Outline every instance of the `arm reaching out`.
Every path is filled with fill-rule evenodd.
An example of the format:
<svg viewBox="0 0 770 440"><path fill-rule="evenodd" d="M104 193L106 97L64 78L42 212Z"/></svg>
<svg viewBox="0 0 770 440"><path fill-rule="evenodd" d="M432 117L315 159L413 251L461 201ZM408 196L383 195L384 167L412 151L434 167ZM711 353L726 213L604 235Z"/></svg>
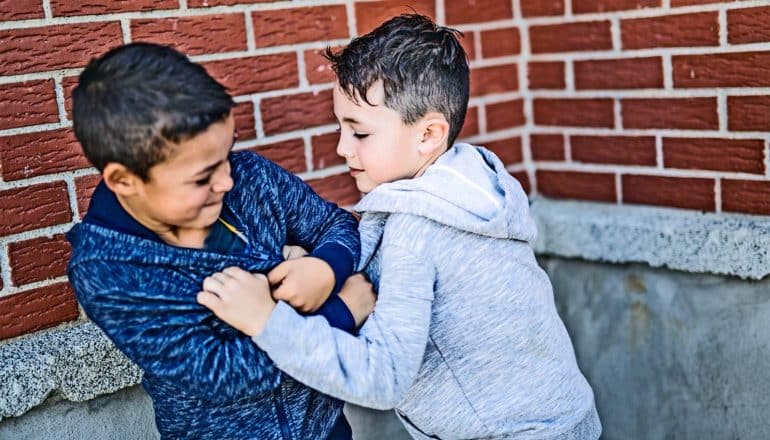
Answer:
<svg viewBox="0 0 770 440"><path fill-rule="evenodd" d="M300 381L326 394L357 404L373 408L386 409L394 407L405 395L418 373L428 339L435 272L433 266L407 250L396 246L384 246L382 250L382 268L380 290L375 309L357 337L331 327L325 319L318 317L303 317L284 302L277 302L265 323L260 322L249 327L258 345L266 351L280 369ZM261 312L254 320L265 319Z"/></svg>

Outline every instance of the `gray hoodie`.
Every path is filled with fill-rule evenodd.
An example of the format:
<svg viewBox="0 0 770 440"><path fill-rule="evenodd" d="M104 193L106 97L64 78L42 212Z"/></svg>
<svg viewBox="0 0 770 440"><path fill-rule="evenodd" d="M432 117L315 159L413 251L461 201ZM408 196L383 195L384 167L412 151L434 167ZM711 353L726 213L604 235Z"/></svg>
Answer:
<svg viewBox="0 0 770 440"><path fill-rule="evenodd" d="M382 185L364 197L355 209L363 214L359 229L362 241L362 264L378 292L377 306L356 337L330 327L322 317L302 317L286 304L279 301L262 334L254 339L280 369L309 386L349 402L377 409L394 408L413 438L436 438L597 439L601 431L592 391L577 365L571 341L555 308L550 282L536 261L530 245L537 231L528 211L528 201L518 182L508 174L499 159L486 149L458 143L441 156L422 176Z"/></svg>

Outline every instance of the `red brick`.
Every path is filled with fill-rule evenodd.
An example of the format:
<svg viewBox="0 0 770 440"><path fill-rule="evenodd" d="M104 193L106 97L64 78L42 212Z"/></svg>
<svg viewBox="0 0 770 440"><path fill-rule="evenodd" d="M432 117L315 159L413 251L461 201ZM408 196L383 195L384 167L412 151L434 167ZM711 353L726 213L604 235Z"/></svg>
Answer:
<svg viewBox="0 0 770 440"><path fill-rule="evenodd" d="M770 42L770 29L767 25L770 20L770 7L756 7L758 8L734 9L727 11L727 22L728 42L731 44L744 44L764 42Z"/></svg>
<svg viewBox="0 0 770 440"><path fill-rule="evenodd" d="M754 181L725 179L721 181L722 204L723 211L763 215L770 215L770 182L766 181Z"/></svg>
<svg viewBox="0 0 770 440"><path fill-rule="evenodd" d="M334 82L335 76L330 63L323 55L325 53L325 49L317 49L313 50L308 50L304 52L304 59L306 67L306 76L310 84L329 83ZM336 51L340 49L336 47L332 49Z"/></svg>
<svg viewBox="0 0 770 440"><path fill-rule="evenodd" d="M494 131L507 129L524 125L526 121L523 108L523 101L521 99L491 104L486 104L487 131Z"/></svg>
<svg viewBox="0 0 770 440"><path fill-rule="evenodd" d="M531 194L531 186L528 174L524 171L519 171L510 174L521 184L522 188L526 194Z"/></svg>
<svg viewBox="0 0 770 440"><path fill-rule="evenodd" d="M506 166L523 162L523 157L521 141L520 137L515 137L494 141L488 142L483 146L495 153Z"/></svg>
<svg viewBox="0 0 770 440"><path fill-rule="evenodd" d="M193 8L207 7L222 6L227 6L239 4L247 4L270 3L284 0L188 0L188 7Z"/></svg>
<svg viewBox="0 0 770 440"><path fill-rule="evenodd" d="M72 120L72 95L74 90L78 83L78 79L77 75L72 77L64 77L61 82L64 95L65 103L65 107L66 115L69 120Z"/></svg>
<svg viewBox="0 0 770 440"><path fill-rule="evenodd" d="M621 20L621 35L623 49L637 49L657 47L681 47L704 46L719 46L719 28L717 12L704 12L700 13L673 15L658 17Z"/></svg>
<svg viewBox="0 0 770 440"><path fill-rule="evenodd" d="M622 191L624 203L664 206L705 211L715 211L714 179L665 177L660 176L625 175L622 178Z"/></svg>
<svg viewBox="0 0 770 440"><path fill-rule="evenodd" d="M464 124L457 138L465 138L479 134L478 107L469 107L467 111L465 119Z"/></svg>
<svg viewBox="0 0 770 440"><path fill-rule="evenodd" d="M71 287L66 283L60 283L18 293L0 299L0 340L7 339L55 326L61 323L77 319L79 313L78 306Z"/></svg>
<svg viewBox="0 0 770 440"><path fill-rule="evenodd" d="M30 1L8 0L0 0L0 21L6 21L28 19L43 18L44 14L42 1Z"/></svg>
<svg viewBox="0 0 770 440"><path fill-rule="evenodd" d="M262 47L311 42L322 40L349 38L346 9L344 5L325 6L284 9L252 12L256 46Z"/></svg>
<svg viewBox="0 0 770 440"><path fill-rule="evenodd" d="M663 88L663 66L661 57L649 57L647 58L634 58L610 60L599 60L577 61L574 64L575 88L580 89L624 89Z"/></svg>
<svg viewBox="0 0 770 440"><path fill-rule="evenodd" d="M261 104L261 112L264 130L267 135L286 132L334 123L332 100L332 90L313 92L264 99Z"/></svg>
<svg viewBox="0 0 770 440"><path fill-rule="evenodd" d="M189 55L196 55L222 52L243 51L247 50L245 19L242 14L219 14L203 16L155 19L134 20L131 24L131 31L132 41L148 41L171 46Z"/></svg>
<svg viewBox="0 0 770 440"><path fill-rule="evenodd" d="M481 32L482 57L487 58L499 57L520 54L520 37L518 28L505 28L485 31Z"/></svg>
<svg viewBox="0 0 770 440"><path fill-rule="evenodd" d="M465 51L468 60L472 60L476 59L480 55L476 54L475 47L475 39L479 38L475 32L470 31L462 33L464 34L458 38L462 46Z"/></svg>
<svg viewBox="0 0 770 440"><path fill-rule="evenodd" d="M605 127L610 128L614 126L614 108L612 99L565 99L535 98L533 107L535 123L538 125L561 126L590 127Z"/></svg>
<svg viewBox="0 0 770 440"><path fill-rule="evenodd" d="M355 12L358 35L362 35L367 33L394 16L416 12L420 14L435 18L435 0L412 0L408 1L400 0L386 0L373 2L355 1Z"/></svg>
<svg viewBox="0 0 770 440"><path fill-rule="evenodd" d="M148 11L168 9L176 9L180 6L178 0L124 0L120 1L110 0L89 0L86 2L80 2L69 0L51 0L51 8L54 16L69 16L99 14L141 11Z"/></svg>
<svg viewBox="0 0 770 440"><path fill-rule="evenodd" d="M513 13L512 2L509 0L452 0L445 3L445 8L446 22L451 25L455 24L476 23L501 20L505 20L513 18Z"/></svg>
<svg viewBox="0 0 770 440"><path fill-rule="evenodd" d="M360 200L360 193L356 187L354 179L350 175L346 173L318 179L309 180L307 183L323 198L342 206L352 205L356 203Z"/></svg>
<svg viewBox="0 0 770 440"><path fill-rule="evenodd" d="M660 128L683 129L718 129L717 103L715 98L663 98L659 99L622 99L622 109L623 127L628 128Z"/></svg>
<svg viewBox="0 0 770 440"><path fill-rule="evenodd" d="M668 168L695 169L763 174L765 172L764 141L760 139L748 140L701 138L663 138L663 152L664 166Z"/></svg>
<svg viewBox="0 0 770 440"><path fill-rule="evenodd" d="M52 131L22 134L4 137L0 137L0 163L2 163L2 174L4 179L9 181L22 179L36 176L85 168L91 166L83 154L82 150L71 129L67 128Z"/></svg>
<svg viewBox="0 0 770 440"><path fill-rule="evenodd" d="M283 168L295 174L307 171L307 167L305 157L304 141L301 139L293 139L285 141L251 148L250 150L259 154L276 163Z"/></svg>
<svg viewBox="0 0 770 440"><path fill-rule="evenodd" d="M236 134L239 141L254 139L257 137L254 114L254 104L250 101L237 103L233 110L233 114L236 128Z"/></svg>
<svg viewBox="0 0 770 440"><path fill-rule="evenodd" d="M232 95L236 96L287 88L299 86L297 59L295 53L282 53L280 54L215 61L205 63L204 66L211 75L226 86Z"/></svg>
<svg viewBox="0 0 770 440"><path fill-rule="evenodd" d="M528 62L528 81L530 89L563 89L566 87L565 76L565 66L563 62L557 61L553 62Z"/></svg>
<svg viewBox="0 0 770 440"><path fill-rule="evenodd" d="M747 52L741 53L701 55L676 56L672 58L674 87L697 87L701 88L722 87L765 87L770 86L770 52Z"/></svg>
<svg viewBox="0 0 770 440"><path fill-rule="evenodd" d="M477 68L471 70L470 81L470 92L471 96L477 96L514 91L518 90L518 70L516 64L506 64L502 65Z"/></svg>
<svg viewBox="0 0 770 440"><path fill-rule="evenodd" d="M532 53L564 52L581 51L604 50L613 48L609 21L600 22L584 22L534 26L530 27L530 40Z"/></svg>
<svg viewBox="0 0 770 440"><path fill-rule="evenodd" d="M572 136L570 140L571 146L572 159L579 162L627 165L656 166L656 160L655 137L603 136Z"/></svg>
<svg viewBox="0 0 770 440"><path fill-rule="evenodd" d="M572 12L578 14L583 13L596 13L647 8L661 6L661 0L572 0Z"/></svg>
<svg viewBox="0 0 770 440"><path fill-rule="evenodd" d="M81 219L85 216L90 203L91 196L94 190L101 180L101 174L93 174L91 175L82 176L75 179L76 196L78 207L78 212Z"/></svg>
<svg viewBox="0 0 770 440"><path fill-rule="evenodd" d="M564 15L565 9L564 0L521 0L521 6L522 14L524 17L547 16Z"/></svg>
<svg viewBox="0 0 770 440"><path fill-rule="evenodd" d="M538 192L548 197L588 200L604 202L615 202L617 198L614 175L605 173L591 173L567 171L555 171L537 170L536 177Z"/></svg>
<svg viewBox="0 0 770 440"><path fill-rule="evenodd" d="M21 232L54 225L70 221L72 217L69 205L67 190L64 182L58 181L33 185L25 187L5 190L0 191L0 236L13 234Z"/></svg>
<svg viewBox="0 0 770 440"><path fill-rule="evenodd" d="M88 23L70 24L33 28L0 30L0 75L11 75L47 71L68 68L84 67L91 58L103 53L108 49L122 44L122 33L119 22L107 22L105 23Z"/></svg>
<svg viewBox="0 0 770 440"><path fill-rule="evenodd" d="M8 247L8 253L11 270L11 278L16 286L50 279L66 275L66 266L72 249L62 233L51 237L43 237L21 242L10 243Z"/></svg>
<svg viewBox="0 0 770 440"><path fill-rule="evenodd" d="M564 136L560 134L532 134L530 137L530 148L532 155L532 159L538 161L561 161L565 160Z"/></svg>
<svg viewBox="0 0 770 440"><path fill-rule="evenodd" d="M59 122L58 110L54 88L54 82L50 80L40 80L0 85L0 129L6 129L24 126Z"/></svg>
<svg viewBox="0 0 770 440"><path fill-rule="evenodd" d="M336 153L337 146L339 138L339 132L330 133L311 137L311 141L313 156L313 165L314 169L322 169L337 165L341 165L345 164L345 160Z"/></svg>
<svg viewBox="0 0 770 440"><path fill-rule="evenodd" d="M728 126L730 130L745 131L770 131L770 96L728 96Z"/></svg>

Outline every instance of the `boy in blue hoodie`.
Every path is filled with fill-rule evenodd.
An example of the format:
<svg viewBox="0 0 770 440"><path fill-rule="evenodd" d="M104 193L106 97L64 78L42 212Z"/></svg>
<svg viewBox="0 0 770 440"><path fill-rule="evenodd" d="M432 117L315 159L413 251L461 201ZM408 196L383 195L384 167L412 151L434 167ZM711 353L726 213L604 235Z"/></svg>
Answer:
<svg viewBox="0 0 770 440"><path fill-rule="evenodd" d="M252 152L231 152L235 137L231 97L204 69L169 47L140 43L119 47L88 63L74 92L74 130L88 158L103 177L95 191L86 217L67 234L73 250L67 271L78 299L87 314L127 357L144 369L143 386L153 400L157 427L163 439L350 439L350 429L341 413L341 402L304 386L283 374L249 338L221 321L195 301L205 276L231 266L262 275L275 287L275 296L306 312L313 312L335 328L351 333L356 327L353 316L366 316L365 299L335 294L351 272L361 250L354 218L348 213L321 199L301 180ZM282 250L285 245L297 245L312 251L307 257L284 261Z"/></svg>
<svg viewBox="0 0 770 440"><path fill-rule="evenodd" d="M362 252L359 268L364 270L379 293L376 306L357 337L335 329L319 317L303 317L283 301L274 302L266 282L238 269L229 269L206 280L198 299L223 319L248 334L282 370L311 387L353 403L374 408L394 408L413 438L498 438L566 440L598 439L601 429L591 388L578 368L569 337L556 311L550 281L537 263L530 244L536 233L524 192L495 155L483 148L454 142L462 126L469 95L467 58L454 32L418 15L403 15L390 20L368 34L355 39L338 54L328 54L337 76L333 108L341 130L337 153L345 158L359 190L367 194L354 209L362 213L360 225ZM362 277L352 277L342 291L366 291L369 287Z"/></svg>

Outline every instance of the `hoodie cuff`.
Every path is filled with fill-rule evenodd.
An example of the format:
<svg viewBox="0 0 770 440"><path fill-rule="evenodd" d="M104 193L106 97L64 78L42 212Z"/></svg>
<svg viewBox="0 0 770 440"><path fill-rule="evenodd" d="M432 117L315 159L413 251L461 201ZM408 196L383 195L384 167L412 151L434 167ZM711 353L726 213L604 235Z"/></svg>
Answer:
<svg viewBox="0 0 770 440"><path fill-rule="evenodd" d="M331 268L335 277L335 284L331 294L336 294L350 275L352 275L354 268L354 259L350 250L344 246L336 243L328 243L320 246L313 251L310 256L318 258L326 262Z"/></svg>

